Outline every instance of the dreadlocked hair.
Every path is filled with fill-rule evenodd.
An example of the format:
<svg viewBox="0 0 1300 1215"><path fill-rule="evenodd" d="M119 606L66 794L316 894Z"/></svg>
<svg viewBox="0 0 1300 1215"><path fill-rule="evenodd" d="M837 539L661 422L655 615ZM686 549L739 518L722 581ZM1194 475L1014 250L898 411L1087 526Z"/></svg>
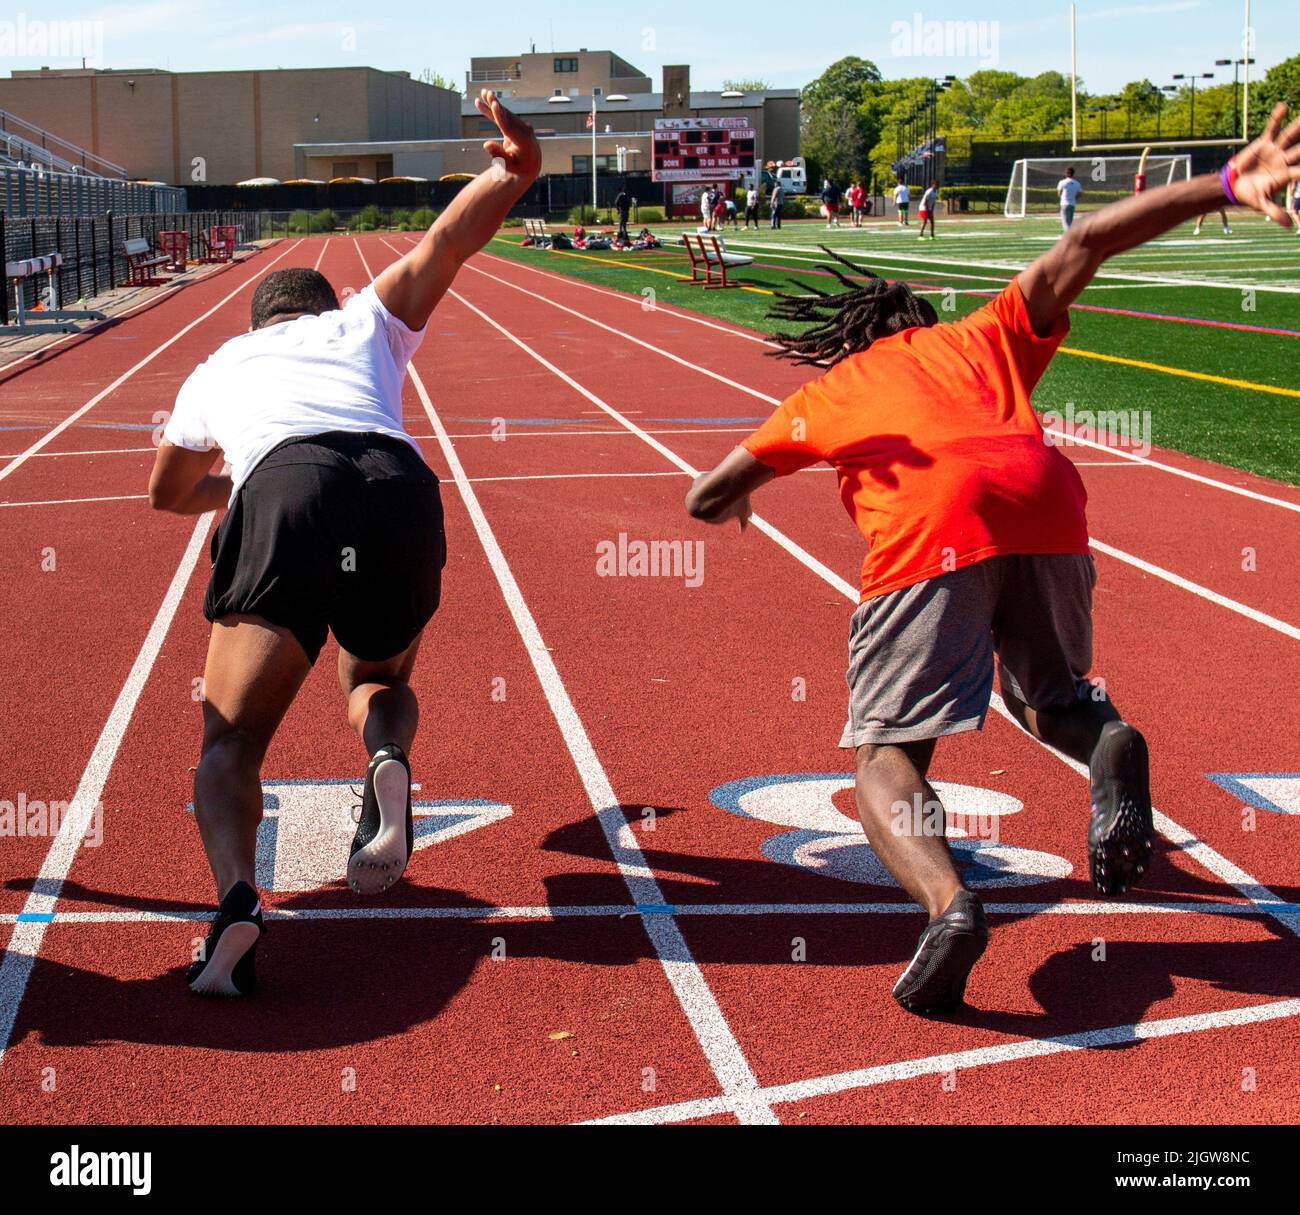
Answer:
<svg viewBox="0 0 1300 1215"><path fill-rule="evenodd" d="M939 321L933 306L902 283L890 283L864 267L856 265L824 245L819 248L838 264L822 264L817 267L837 278L847 291L823 291L810 284L788 280L799 289L799 294L777 293L777 302L767 314L772 320L803 323L810 326L799 333L775 333L770 338L781 348L771 354L800 364L830 367L848 356L865 351L877 340L910 328L934 326ZM846 270L857 277L851 279Z"/></svg>

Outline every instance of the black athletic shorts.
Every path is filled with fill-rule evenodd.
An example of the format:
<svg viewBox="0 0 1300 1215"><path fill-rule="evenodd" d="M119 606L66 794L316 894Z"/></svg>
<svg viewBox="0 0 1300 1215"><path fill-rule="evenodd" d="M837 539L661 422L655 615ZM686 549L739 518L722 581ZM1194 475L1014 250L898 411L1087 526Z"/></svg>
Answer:
<svg viewBox="0 0 1300 1215"><path fill-rule="evenodd" d="M209 622L234 614L253 614L291 631L314 664L330 630L344 650L364 661L383 661L404 651L438 609L446 547L438 479L409 444L389 436L336 432L286 440L263 458L239 489L211 544L212 571L203 611Z"/></svg>

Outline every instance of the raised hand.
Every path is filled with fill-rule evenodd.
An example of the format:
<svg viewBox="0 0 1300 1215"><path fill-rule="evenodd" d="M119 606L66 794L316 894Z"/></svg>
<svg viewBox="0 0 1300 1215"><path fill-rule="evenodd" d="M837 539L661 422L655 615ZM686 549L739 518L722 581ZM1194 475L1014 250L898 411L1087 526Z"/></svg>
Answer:
<svg viewBox="0 0 1300 1215"><path fill-rule="evenodd" d="M483 88L475 102L476 107L481 114L495 123L501 133L501 138L485 141L484 148L490 157L501 160L509 174L530 180L536 177L541 167L541 151L532 127L504 106L491 89Z"/></svg>
<svg viewBox="0 0 1300 1215"><path fill-rule="evenodd" d="M1285 189L1290 181L1300 181L1300 118L1282 130L1289 109L1285 103L1278 103L1262 135L1236 155L1234 161L1237 173L1232 189L1240 203L1262 213L1285 228L1294 224L1289 213L1274 200L1274 196Z"/></svg>

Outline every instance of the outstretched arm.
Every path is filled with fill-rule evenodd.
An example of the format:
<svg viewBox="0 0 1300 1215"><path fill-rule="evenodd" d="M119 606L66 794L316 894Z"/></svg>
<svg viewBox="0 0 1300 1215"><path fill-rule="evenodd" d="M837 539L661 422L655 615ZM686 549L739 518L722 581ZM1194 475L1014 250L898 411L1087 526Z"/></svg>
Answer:
<svg viewBox="0 0 1300 1215"><path fill-rule="evenodd" d="M469 183L438 218L416 248L376 276L375 289L386 309L413 330L422 329L464 262L492 239L510 210L536 178L541 166L541 152L531 126L504 107L492 91L484 88L475 103L480 113L497 124L501 138L485 141L484 148L493 159L492 166Z"/></svg>
<svg viewBox="0 0 1300 1215"><path fill-rule="evenodd" d="M696 477L686 497L686 510L693 518L719 525L733 518L738 520L742 531L747 524L751 513L749 497L751 493L775 478L774 470L757 459L745 447L736 447L721 463L712 470Z"/></svg>
<svg viewBox="0 0 1300 1215"><path fill-rule="evenodd" d="M1228 203L1220 175L1212 174L1144 193L1106 207L1074 225L1062 239L1018 277L1033 328L1042 337L1050 334L1061 316L1087 287L1105 260L1136 247L1196 217L1218 209ZM1237 174L1231 188L1238 202L1267 216L1284 227L1292 227L1292 217L1274 202L1274 195L1300 179L1300 118L1281 131L1288 110L1285 104L1277 105L1262 136L1237 154L1233 163Z"/></svg>

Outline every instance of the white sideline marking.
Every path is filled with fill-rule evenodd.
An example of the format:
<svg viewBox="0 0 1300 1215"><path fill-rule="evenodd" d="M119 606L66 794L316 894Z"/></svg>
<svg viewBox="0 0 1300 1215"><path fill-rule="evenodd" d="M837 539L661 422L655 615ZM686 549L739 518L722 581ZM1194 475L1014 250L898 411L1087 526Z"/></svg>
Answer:
<svg viewBox="0 0 1300 1215"><path fill-rule="evenodd" d="M438 440L553 715L559 727L617 867L634 902L639 906L663 906L667 902L628 826L625 815L516 580L417 370L408 364L408 372ZM759 1083L672 915L646 914L641 921L681 1007L723 1091L735 1102L739 1119L747 1123L774 1123L779 1120L765 1103L749 1099ZM358 242L353 240L367 275L373 277ZM400 252L385 240L384 244L396 254Z"/></svg>
<svg viewBox="0 0 1300 1215"><path fill-rule="evenodd" d="M1093 539L1089 543L1099 551L1160 578L1244 617L1296 639L1300 639L1300 628L1220 594L1117 548ZM624 332L532 291L473 267L468 267L480 275L563 311L681 365L775 406L781 404L780 400L694 363L635 336ZM592 395L527 346L522 346L549 369L603 408L611 408ZM1105 447L1099 444L1087 443L1115 454L1123 454L1122 449ZM489 321L513 341L518 340L501 326ZM663 453L676 460L662 444L652 444ZM619 420L632 429L632 424L618 414ZM643 431L637 431L648 441L650 437ZM1296 510L1300 507L1293 504L1285 504ZM755 515L754 522L759 525L759 519ZM694 476L696 470L689 469Z"/></svg>
<svg viewBox="0 0 1300 1215"><path fill-rule="evenodd" d="M768 1103L779 1104L936 1074L1082 1050L1273 1021L1300 1015L1300 999L1284 999L1217 1012L1159 1019L1040 1039L1032 1039L914 1059L761 1088L759 1093ZM726 1098L716 1097L681 1102L593 1120L586 1124L651 1124L694 1119L732 1111L733 1107Z"/></svg>
<svg viewBox="0 0 1300 1215"><path fill-rule="evenodd" d="M1286 294L1300 294L1300 287L1287 287L1278 285L1198 279L1113 271L1101 271L1094 277L1098 278L1167 285L1221 288L1239 292L1245 286L1260 292ZM911 266L922 264L1001 270L1018 274L1027 268L1030 263L1011 263L931 258L900 253L878 252L874 249L860 251L848 249L874 261L900 263ZM775 249L806 253L820 253L815 247L766 244L756 244L742 239L727 242L739 248L752 249Z"/></svg>
<svg viewBox="0 0 1300 1215"><path fill-rule="evenodd" d="M1274 497L1243 487L1235 485L1094 441L1074 436L1062 436L1070 443L1093 448L1135 463L1257 501L1300 513L1300 502ZM682 360L627 333L597 321L544 296L529 291L509 279L492 275L471 265L467 267L488 278L568 312L602 328L678 361ZM544 270L495 255L480 255L556 280L639 305L642 301L637 297L596 287L571 277ZM776 345L733 328L710 324L709 327L749 341L757 341L774 349ZM688 321L699 321L695 317L665 305L656 305L656 311ZM745 388L751 396L772 404L780 404L779 399ZM686 363L697 371L708 376L713 374L701 366ZM1062 434L1057 429L1048 433Z"/></svg>
<svg viewBox="0 0 1300 1215"><path fill-rule="evenodd" d="M149 363L222 307L278 262L291 253L301 244L300 240L277 257L255 271L216 304L177 332L122 374L19 455L0 468L0 480L4 479Z"/></svg>
<svg viewBox="0 0 1300 1215"><path fill-rule="evenodd" d="M264 908L266 920L349 920L392 919L539 920L546 921L573 918L626 918L669 913L644 911L631 904L581 905L428 907ZM1214 900L1137 903L1085 900L1029 903L984 903L986 914L1011 916L1056 915L1074 916L1219 915L1253 918L1268 914L1255 905ZM672 916L739 917L833 915L919 915L918 907L909 902L871 903L751 904L671 904ZM161 924L179 922L209 922L217 912L177 908L171 910L85 911L55 912L55 924L64 925L115 923ZM0 923L15 923L20 913L0 913Z"/></svg>
<svg viewBox="0 0 1300 1215"><path fill-rule="evenodd" d="M215 512L207 512L199 517L177 569L95 745L58 834L52 842L21 914L45 916L53 912L83 837L92 820L133 712L149 677L194 568L203 550ZM42 920L17 922L0 965L0 1064L7 1051L18 1011L49 921Z"/></svg>
<svg viewBox="0 0 1300 1215"><path fill-rule="evenodd" d="M1290 905L1171 819L1153 809L1154 821L1158 830L1204 867L1296 934L1300 936L1300 914L1286 910ZM456 292L450 291L453 295L532 358L593 403L626 426L677 466L693 474L694 470L674 452L638 428L592 392L552 364L542 355ZM855 605L859 602L859 590L819 561L786 535L755 514L749 522L839 592ZM1085 766L1035 739L1043 748L1086 778L1089 774ZM1020 729L998 694L992 693L990 707Z"/></svg>
<svg viewBox="0 0 1300 1215"><path fill-rule="evenodd" d="M57 500L38 500L24 501L20 500L6 501L0 501L0 507L13 507L63 505L129 500L138 500L147 498L147 494L135 494L131 495L123 495L65 499Z"/></svg>

